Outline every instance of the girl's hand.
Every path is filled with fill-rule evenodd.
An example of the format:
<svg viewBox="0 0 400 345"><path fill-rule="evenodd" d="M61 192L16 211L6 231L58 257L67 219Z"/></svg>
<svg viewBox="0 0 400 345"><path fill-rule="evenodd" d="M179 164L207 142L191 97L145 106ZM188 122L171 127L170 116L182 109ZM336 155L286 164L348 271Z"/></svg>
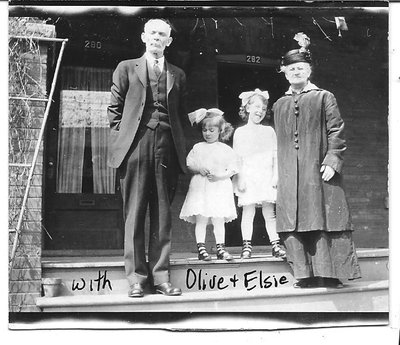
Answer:
<svg viewBox="0 0 400 345"><path fill-rule="evenodd" d="M222 180L229 179L231 176L231 174L218 175L211 173L210 172L207 176L207 177L210 182L214 182Z"/></svg>
<svg viewBox="0 0 400 345"><path fill-rule="evenodd" d="M215 182L220 180L222 179L221 176L220 176L210 173L207 174L207 179L211 182Z"/></svg>
<svg viewBox="0 0 400 345"><path fill-rule="evenodd" d="M210 172L207 175L207 177L210 182L214 182L227 179L230 179L232 175L233 175L237 172L233 171L229 171L227 170L225 174L217 175Z"/></svg>
<svg viewBox="0 0 400 345"><path fill-rule="evenodd" d="M320 171L321 173L322 171L322 178L324 181L328 181L334 176L335 172L335 170L331 167L327 165L322 165Z"/></svg>
<svg viewBox="0 0 400 345"><path fill-rule="evenodd" d="M202 176L206 176L211 173L210 172L207 168L199 168L199 172Z"/></svg>

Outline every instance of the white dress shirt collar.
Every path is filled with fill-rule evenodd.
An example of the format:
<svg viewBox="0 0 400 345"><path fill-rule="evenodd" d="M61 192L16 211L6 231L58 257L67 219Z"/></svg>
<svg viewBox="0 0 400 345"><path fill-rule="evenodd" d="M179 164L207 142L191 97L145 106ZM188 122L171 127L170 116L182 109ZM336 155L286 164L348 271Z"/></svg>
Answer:
<svg viewBox="0 0 400 345"><path fill-rule="evenodd" d="M145 53L146 60L147 60L150 66L154 66L154 62L156 59L151 54L147 53ZM157 59L158 60L158 64L161 72L163 71L165 58L163 55L162 57Z"/></svg>

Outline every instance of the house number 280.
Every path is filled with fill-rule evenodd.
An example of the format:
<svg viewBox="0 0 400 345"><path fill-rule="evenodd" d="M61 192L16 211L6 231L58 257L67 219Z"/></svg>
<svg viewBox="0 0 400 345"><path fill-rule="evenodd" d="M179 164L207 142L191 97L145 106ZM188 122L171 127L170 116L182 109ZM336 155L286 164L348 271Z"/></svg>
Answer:
<svg viewBox="0 0 400 345"><path fill-rule="evenodd" d="M250 55L246 55L246 61L247 63L251 63L260 64L261 62L261 57L259 56Z"/></svg>
<svg viewBox="0 0 400 345"><path fill-rule="evenodd" d="M85 40L84 44L85 48L92 49L101 49L102 45L100 41Z"/></svg>

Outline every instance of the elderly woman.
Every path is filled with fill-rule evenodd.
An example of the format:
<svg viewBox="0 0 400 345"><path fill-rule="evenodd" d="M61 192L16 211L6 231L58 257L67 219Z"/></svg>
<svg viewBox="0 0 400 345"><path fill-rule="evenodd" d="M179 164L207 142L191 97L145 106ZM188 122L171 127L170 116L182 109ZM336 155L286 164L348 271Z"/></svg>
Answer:
<svg viewBox="0 0 400 345"><path fill-rule="evenodd" d="M294 286L302 288L307 287L322 286L339 288L343 286L341 280L358 278L361 276L352 236L352 228L348 206L342 184L342 176L343 154L346 148L343 132L344 126L334 95L310 82L311 68L311 55L307 48L310 42L306 35L299 33L294 37L302 48L289 51L283 58L281 69L290 84L288 91L273 105L278 151L278 174L279 178L276 208L277 220L277 230L287 250L287 259L297 280Z"/></svg>

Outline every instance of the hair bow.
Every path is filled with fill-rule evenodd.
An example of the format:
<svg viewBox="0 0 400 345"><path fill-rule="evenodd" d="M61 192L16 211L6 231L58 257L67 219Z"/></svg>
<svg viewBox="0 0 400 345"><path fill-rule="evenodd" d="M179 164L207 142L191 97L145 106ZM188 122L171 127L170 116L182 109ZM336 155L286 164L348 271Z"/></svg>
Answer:
<svg viewBox="0 0 400 345"><path fill-rule="evenodd" d="M242 106L244 106L249 102L250 98L254 95L259 95L267 99L269 99L269 95L268 91L261 91L261 90L257 88L253 91L242 92L239 96L239 97L242 101Z"/></svg>
<svg viewBox="0 0 400 345"><path fill-rule="evenodd" d="M189 120L189 122L190 120L192 127L194 123L198 124L209 114L213 114L222 116L225 113L217 108L212 108L208 109L202 108L188 114Z"/></svg>

